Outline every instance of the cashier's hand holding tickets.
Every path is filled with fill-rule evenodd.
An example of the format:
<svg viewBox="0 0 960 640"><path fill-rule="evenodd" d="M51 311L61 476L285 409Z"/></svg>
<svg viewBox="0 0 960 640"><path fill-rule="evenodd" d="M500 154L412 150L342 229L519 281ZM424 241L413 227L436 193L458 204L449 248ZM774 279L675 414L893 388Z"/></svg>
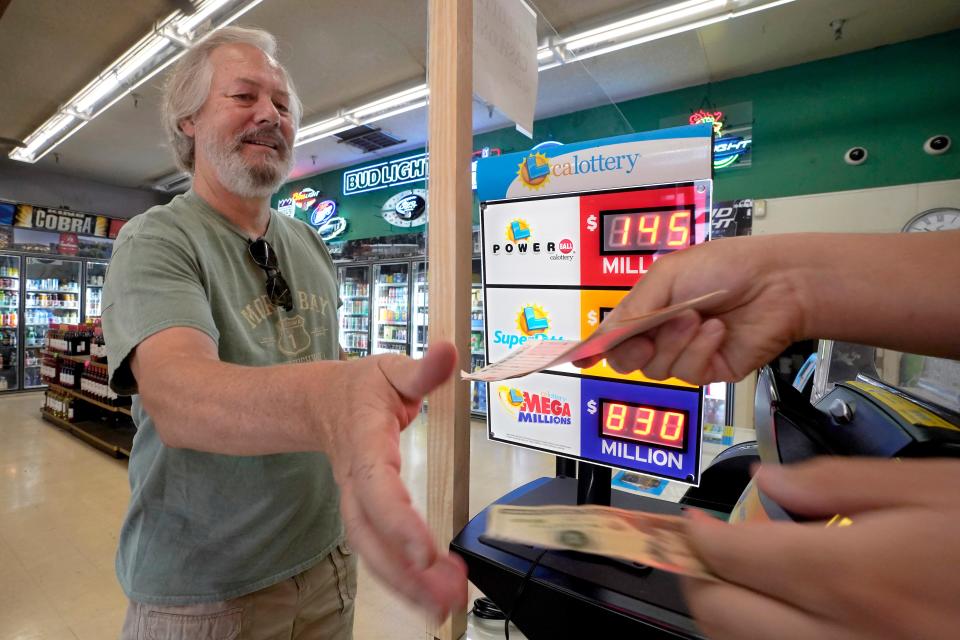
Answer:
<svg viewBox="0 0 960 640"><path fill-rule="evenodd" d="M574 364L585 368L605 357L611 367L621 372L642 369L645 375L654 379L676 377L694 383L740 380L752 370L774 358L801 333L801 309L796 293L797 285L788 278L763 272L763 260L746 261L737 240L711 242L661 258L618 306L606 316L605 323L641 316L651 311L696 298L724 288L728 292L704 313L690 310L652 330L624 341L607 354ZM703 261L710 266L703 271Z"/></svg>
<svg viewBox="0 0 960 640"><path fill-rule="evenodd" d="M960 527L960 460L821 459L788 467L763 467L759 473L760 488L787 510L815 518L842 513L854 520L850 527L824 527L822 523L749 523L730 525L695 517L691 522L691 540L701 559L723 582L685 581L688 601L701 629L712 639L804 639L953 638L960 626L960 549L955 536ZM696 383L736 381L773 359L792 341L819 338L844 340L939 357L960 358L956 327L960 318L960 296L953 295L960 270L960 231L880 235L798 234L718 240L660 259L608 318L630 317L722 288L729 294L698 313L692 311L614 348L604 356L620 372L641 369L652 379L674 376Z"/></svg>

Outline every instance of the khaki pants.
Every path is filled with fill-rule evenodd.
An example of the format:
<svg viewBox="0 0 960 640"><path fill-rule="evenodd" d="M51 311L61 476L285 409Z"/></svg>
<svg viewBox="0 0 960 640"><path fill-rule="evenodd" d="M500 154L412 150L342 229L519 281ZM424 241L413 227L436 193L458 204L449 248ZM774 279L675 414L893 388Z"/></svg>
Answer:
<svg viewBox="0 0 960 640"><path fill-rule="evenodd" d="M341 543L329 556L310 569L287 580L253 593L223 602L180 606L151 605L130 601L120 640L349 640L352 636L354 601L357 585L356 558L345 543Z"/></svg>

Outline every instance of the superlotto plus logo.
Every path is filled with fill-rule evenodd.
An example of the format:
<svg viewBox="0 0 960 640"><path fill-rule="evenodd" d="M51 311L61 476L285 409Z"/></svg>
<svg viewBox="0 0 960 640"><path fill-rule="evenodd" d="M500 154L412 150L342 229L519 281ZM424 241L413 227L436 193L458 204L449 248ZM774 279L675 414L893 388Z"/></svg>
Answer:
<svg viewBox="0 0 960 640"><path fill-rule="evenodd" d="M514 415L519 423L547 424L568 425L572 423L572 417L570 403L562 396L552 393L537 394L506 386L500 386L497 391L501 403L510 413Z"/></svg>
<svg viewBox="0 0 960 640"><path fill-rule="evenodd" d="M522 306L516 317L516 323L517 333L509 332L497 329L494 333L493 344L502 344L511 349L524 344L530 339L545 340L564 340L562 336L548 335L551 327L549 313L541 306L537 304L527 304Z"/></svg>
<svg viewBox="0 0 960 640"><path fill-rule="evenodd" d="M537 255L544 254L548 255L550 260L573 260L574 244L571 239L565 238L558 240L540 241L535 239L533 230L528 222L521 218L515 218L508 223L505 230L505 242L492 244L492 255Z"/></svg>

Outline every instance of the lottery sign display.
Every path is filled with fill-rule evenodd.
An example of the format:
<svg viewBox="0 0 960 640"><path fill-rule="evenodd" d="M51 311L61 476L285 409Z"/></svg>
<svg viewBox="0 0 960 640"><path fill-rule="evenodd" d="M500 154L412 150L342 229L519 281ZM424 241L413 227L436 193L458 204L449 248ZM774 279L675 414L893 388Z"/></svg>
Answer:
<svg viewBox="0 0 960 640"><path fill-rule="evenodd" d="M711 128L702 125L549 148L546 154L514 154L481 160L478 165L478 191L482 196L481 215L486 349L492 363L532 340L584 340L660 257L708 240L711 205ZM523 377L489 384L488 436L494 440L696 485L700 476L702 388L678 379L653 380L638 372L619 374L602 361L584 370L567 364ZM585 170L582 158L633 158L632 170L617 177L605 176L598 190L588 190L581 175L571 182L575 188L565 191L564 170L553 169L555 157L576 158ZM644 183L649 176L672 178L671 183ZM591 164L616 170L616 161ZM672 164L668 172L662 165L667 158Z"/></svg>

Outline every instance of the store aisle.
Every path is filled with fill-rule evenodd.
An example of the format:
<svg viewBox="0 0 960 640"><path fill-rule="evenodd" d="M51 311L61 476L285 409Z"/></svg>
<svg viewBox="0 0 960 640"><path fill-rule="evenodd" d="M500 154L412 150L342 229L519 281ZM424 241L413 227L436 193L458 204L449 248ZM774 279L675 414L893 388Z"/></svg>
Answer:
<svg viewBox="0 0 960 640"><path fill-rule="evenodd" d="M0 640L108 640L118 635L127 603L116 581L113 568L117 535L129 495L125 461L114 459L40 419L41 394L25 394L0 399ZM536 477L553 474L553 456L487 442L483 423L473 422L470 509L472 515L509 490ZM356 640L421 640L424 625L419 615L375 582L361 561L355 630ZM418 508L423 509L426 501L426 423L422 418L402 435L403 474ZM470 625L467 637L473 640L502 637L502 624L488 630Z"/></svg>
<svg viewBox="0 0 960 640"><path fill-rule="evenodd" d="M0 399L0 568L0 640L99 640L116 637L127 604L114 578L113 558L118 532L129 494L125 462L111 458L40 419L41 394L32 393Z"/></svg>

